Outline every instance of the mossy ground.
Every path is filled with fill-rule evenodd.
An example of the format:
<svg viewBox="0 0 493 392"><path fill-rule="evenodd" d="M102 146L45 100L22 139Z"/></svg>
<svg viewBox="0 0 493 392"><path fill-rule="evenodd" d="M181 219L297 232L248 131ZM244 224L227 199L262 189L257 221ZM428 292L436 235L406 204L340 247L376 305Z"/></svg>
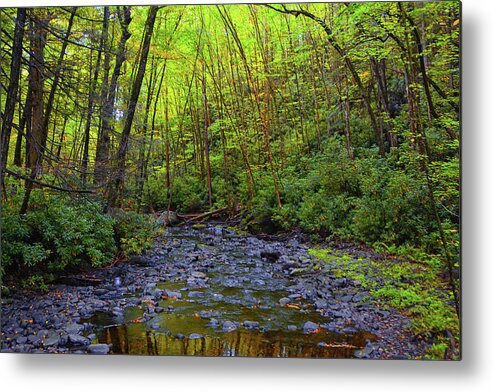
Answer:
<svg viewBox="0 0 493 392"><path fill-rule="evenodd" d="M431 345L427 356L436 359L443 359L447 348L451 344L446 331L450 331L456 342L459 342L459 321L453 305L453 297L447 284L439 275L439 270L435 263L418 262L411 260L396 259L391 257L387 258L364 257L345 251L317 247L309 249L309 253L322 263L329 266L329 272L339 278L343 277L359 281L363 290L368 291L371 296L368 300L382 308L393 308L406 315L412 320L410 330L416 337L430 341Z"/></svg>

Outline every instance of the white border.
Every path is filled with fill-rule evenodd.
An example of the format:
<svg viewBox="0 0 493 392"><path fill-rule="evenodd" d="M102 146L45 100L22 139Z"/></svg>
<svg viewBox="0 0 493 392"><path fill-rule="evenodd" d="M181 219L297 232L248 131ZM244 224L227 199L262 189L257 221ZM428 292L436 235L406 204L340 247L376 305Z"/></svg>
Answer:
<svg viewBox="0 0 493 392"><path fill-rule="evenodd" d="M462 392L491 391L493 382L490 347L493 308L492 304L493 254L492 228L493 222L491 188L493 172L490 158L493 147L493 133L489 129L493 123L492 96L493 4L491 0L463 0L463 208L462 212L463 226L463 361L454 363L436 362L329 360L212 358L170 357L110 357L27 355L0 354L0 385L4 391L90 391L94 390L115 391L218 391L295 391L299 392L338 391L397 391L401 392L432 391ZM101 1L79 0L1 0L1 6L40 6L122 4L164 4L164 2L135 0ZM175 0L173 4L207 3L208 2Z"/></svg>

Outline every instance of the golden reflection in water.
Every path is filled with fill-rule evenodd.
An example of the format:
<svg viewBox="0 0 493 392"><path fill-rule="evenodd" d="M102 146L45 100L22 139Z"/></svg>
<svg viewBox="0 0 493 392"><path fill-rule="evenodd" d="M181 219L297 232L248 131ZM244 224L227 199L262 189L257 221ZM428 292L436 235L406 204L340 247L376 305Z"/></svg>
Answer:
<svg viewBox="0 0 493 392"><path fill-rule="evenodd" d="M225 356L258 357L295 357L318 358L352 358L355 350L364 347L367 339L374 339L374 336L368 333L361 332L349 337L345 336L344 343L341 335L326 332L322 333L309 335L298 332L263 332L244 330L239 330L213 337L207 336L197 339L178 339L170 335L148 331L140 325L130 324L105 329L99 338L99 342L113 345L112 351L116 354L151 355L208 356L212 357ZM317 344L323 342L329 343L329 346L322 347ZM331 347L331 343L336 347Z"/></svg>

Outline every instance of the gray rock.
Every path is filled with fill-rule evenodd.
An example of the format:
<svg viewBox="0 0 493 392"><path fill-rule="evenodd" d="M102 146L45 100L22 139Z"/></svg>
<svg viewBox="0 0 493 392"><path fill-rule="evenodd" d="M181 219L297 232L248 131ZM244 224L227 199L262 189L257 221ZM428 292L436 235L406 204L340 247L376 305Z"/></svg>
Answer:
<svg viewBox="0 0 493 392"><path fill-rule="evenodd" d="M69 334L68 337L68 343L70 346L79 347L83 346L81 347L87 346L91 343L89 339L83 336L74 334Z"/></svg>
<svg viewBox="0 0 493 392"><path fill-rule="evenodd" d="M297 326L295 325L288 325L287 328L289 331L295 331L297 330Z"/></svg>
<svg viewBox="0 0 493 392"><path fill-rule="evenodd" d="M279 304L282 306L284 306L290 303L291 303L291 299L286 297L284 297L279 300Z"/></svg>
<svg viewBox="0 0 493 392"><path fill-rule="evenodd" d="M27 337L27 338L28 343L35 345L35 346L39 344L42 338L41 337L41 336L36 335L32 334Z"/></svg>
<svg viewBox="0 0 493 392"><path fill-rule="evenodd" d="M167 297L172 298L180 299L182 298L182 294L180 292L176 291L169 290L165 289L164 292Z"/></svg>
<svg viewBox="0 0 493 392"><path fill-rule="evenodd" d="M223 333L224 332L230 332L236 330L237 328L236 324L230 321L225 321L222 326Z"/></svg>
<svg viewBox="0 0 493 392"><path fill-rule="evenodd" d="M84 329L83 325L82 325L75 323L71 323L64 328L66 332L70 335L71 334L76 335L83 331Z"/></svg>
<svg viewBox="0 0 493 392"><path fill-rule="evenodd" d="M192 271L191 276L192 274L192 277L196 278L203 279L207 277L205 273L198 271Z"/></svg>
<svg viewBox="0 0 493 392"><path fill-rule="evenodd" d="M177 212L169 211L164 211L155 222L159 225L166 226L170 226L175 224L179 222L179 219L176 213Z"/></svg>
<svg viewBox="0 0 493 392"><path fill-rule="evenodd" d="M342 297L339 299L343 302L346 302L347 303L352 301L353 297L352 295L347 295Z"/></svg>
<svg viewBox="0 0 493 392"><path fill-rule="evenodd" d="M29 339L23 336L21 336L17 338L16 339L17 344L25 344L27 341Z"/></svg>
<svg viewBox="0 0 493 392"><path fill-rule="evenodd" d="M249 329L255 329L259 328L259 322L255 321L249 321L247 320L243 322L243 326Z"/></svg>
<svg viewBox="0 0 493 392"><path fill-rule="evenodd" d="M195 291L191 291L188 293L188 297L191 298L203 297L204 295L204 293L203 292Z"/></svg>
<svg viewBox="0 0 493 392"><path fill-rule="evenodd" d="M106 344L90 344L87 348L88 353L92 354L96 354L101 355L108 354L110 350L110 346Z"/></svg>
<svg viewBox="0 0 493 392"><path fill-rule="evenodd" d="M203 335L197 333L194 333L190 334L188 338L191 339L202 339L203 337Z"/></svg>
<svg viewBox="0 0 493 392"><path fill-rule="evenodd" d="M334 281L334 285L337 287L343 287L345 286L347 281L346 278L339 278Z"/></svg>
<svg viewBox="0 0 493 392"><path fill-rule="evenodd" d="M365 299L365 297L369 296L369 293L367 292L361 292L357 294L352 298L353 302L359 302Z"/></svg>
<svg viewBox="0 0 493 392"><path fill-rule="evenodd" d="M175 338L181 340L185 338L185 335L184 335L180 333L179 333L175 335Z"/></svg>
<svg viewBox="0 0 493 392"><path fill-rule="evenodd" d="M319 328L319 325L313 322L309 321L308 321L304 324L303 329L305 333L309 332L313 332Z"/></svg>
<svg viewBox="0 0 493 392"><path fill-rule="evenodd" d="M315 301L315 307L318 309L326 309L327 307L327 301L326 301L322 299L317 299L319 300Z"/></svg>
<svg viewBox="0 0 493 392"><path fill-rule="evenodd" d="M43 345L45 347L57 347L59 344L60 336L57 334L59 333L54 333L54 334L48 337L44 340Z"/></svg>

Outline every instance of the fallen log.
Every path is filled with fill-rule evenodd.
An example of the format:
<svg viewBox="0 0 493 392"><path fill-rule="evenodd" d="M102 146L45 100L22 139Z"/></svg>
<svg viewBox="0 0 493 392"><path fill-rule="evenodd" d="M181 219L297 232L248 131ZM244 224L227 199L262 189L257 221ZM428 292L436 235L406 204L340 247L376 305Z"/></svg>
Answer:
<svg viewBox="0 0 493 392"><path fill-rule="evenodd" d="M179 224L180 225L205 219L213 216L223 212L227 210L227 207L223 207L213 211L209 211L195 216Z"/></svg>

